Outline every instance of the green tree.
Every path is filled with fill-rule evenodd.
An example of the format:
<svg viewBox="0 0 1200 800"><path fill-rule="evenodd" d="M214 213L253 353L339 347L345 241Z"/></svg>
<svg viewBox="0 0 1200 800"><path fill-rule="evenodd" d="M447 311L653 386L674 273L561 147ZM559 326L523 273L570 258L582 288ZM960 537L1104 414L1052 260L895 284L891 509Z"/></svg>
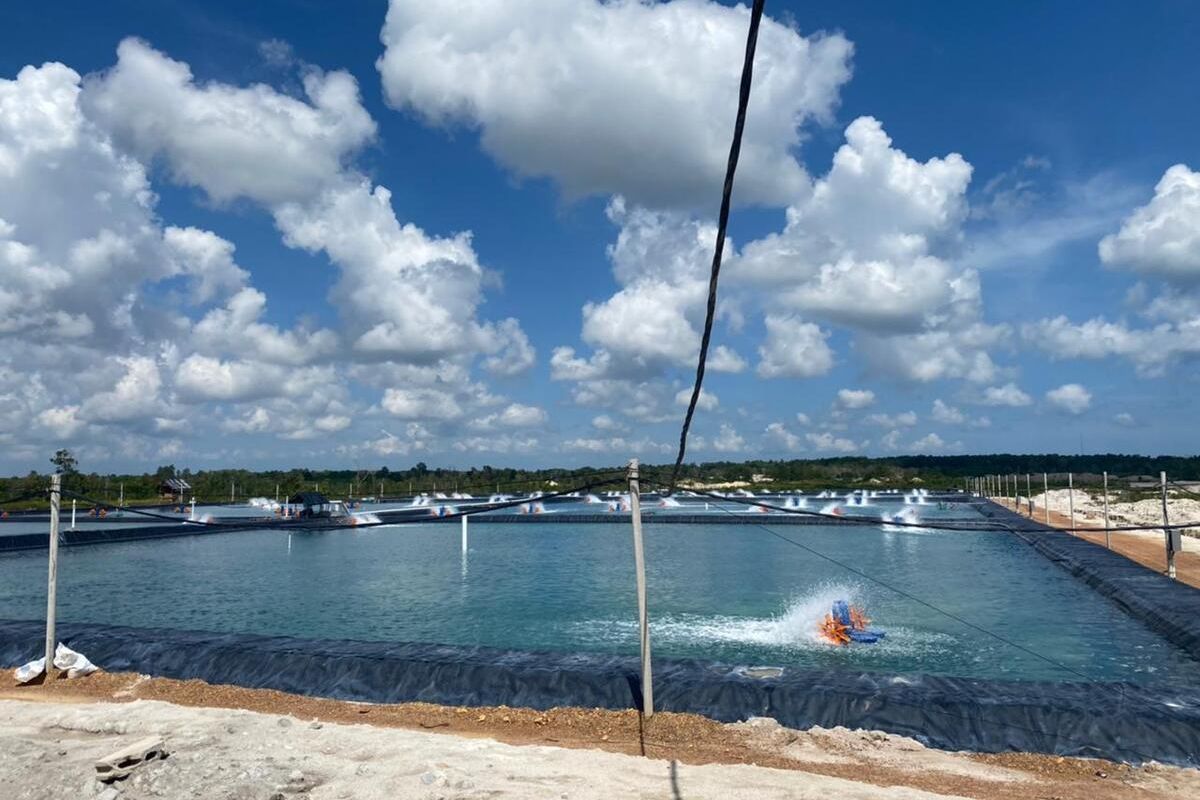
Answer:
<svg viewBox="0 0 1200 800"><path fill-rule="evenodd" d="M57 473L65 475L74 475L78 473L78 461L68 449L59 449L51 459L51 463L55 465Z"/></svg>

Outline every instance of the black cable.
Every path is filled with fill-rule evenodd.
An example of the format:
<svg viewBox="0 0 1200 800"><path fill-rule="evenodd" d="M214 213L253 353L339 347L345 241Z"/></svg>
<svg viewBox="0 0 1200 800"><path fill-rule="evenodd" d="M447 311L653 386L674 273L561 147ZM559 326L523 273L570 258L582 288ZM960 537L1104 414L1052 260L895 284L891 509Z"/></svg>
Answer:
<svg viewBox="0 0 1200 800"><path fill-rule="evenodd" d="M322 524L320 518L313 521L282 523L269 519L224 523L184 519L119 505L107 504L71 490L63 489L61 494L76 498L95 507L106 507L167 521L204 527L242 530L255 527L288 530L299 526L311 530L329 528L351 527L334 523ZM543 493L536 497L528 496L499 503L486 503L477 508L447 514L437 519L455 519L509 508L546 499L561 497L615 483L624 479L625 470L613 470L602 474L619 475L623 477L610 477L555 492ZM414 517L388 521L355 523L352 527L361 528L400 524L427 523L428 517Z"/></svg>
<svg viewBox="0 0 1200 800"><path fill-rule="evenodd" d="M2 500L0 500L0 506L21 502L31 499L39 498L43 496L44 492L31 492L25 494Z"/></svg>
<svg viewBox="0 0 1200 800"><path fill-rule="evenodd" d="M519 506L533 502L565 496L580 492L585 492L603 486L623 481L624 477L616 478L614 477L581 485L573 488L550 493L544 493L536 497L528 496L499 503L488 503L476 508L451 513L435 517L442 520L463 518ZM359 528L404 524L422 524L430 522L431 517L412 516L400 519L376 522L362 522L349 526L331 524L326 526L306 524L305 529L350 527ZM368 511L364 513L375 513Z"/></svg>
<svg viewBox="0 0 1200 800"><path fill-rule="evenodd" d="M762 522L753 524L775 537L838 566L846 570L955 621L1058 668L1090 682L1097 682L1095 678L1072 668L953 613L945 610L915 595L816 549L779 533ZM731 510L722 508L726 513L733 514Z"/></svg>
<svg viewBox="0 0 1200 800"><path fill-rule="evenodd" d="M672 493L685 455L688 434L701 391L715 314L719 276L730 210L732 189L740 152L751 87L757 36L765 0L754 0L752 8L745 52L733 138L731 144L722 195L714 254L711 269L706 315L701 341L693 390L681 429L679 449L670 481L668 494Z"/></svg>
<svg viewBox="0 0 1200 800"><path fill-rule="evenodd" d="M1196 498L1200 498L1200 494L1199 494L1184 487L1173 480L1168 479L1167 483L1175 488L1175 490Z"/></svg>

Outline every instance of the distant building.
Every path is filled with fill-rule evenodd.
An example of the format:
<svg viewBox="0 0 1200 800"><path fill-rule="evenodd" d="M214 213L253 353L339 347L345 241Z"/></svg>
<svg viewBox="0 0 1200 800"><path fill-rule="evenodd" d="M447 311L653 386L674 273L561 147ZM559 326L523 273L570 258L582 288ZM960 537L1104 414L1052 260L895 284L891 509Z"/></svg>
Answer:
<svg viewBox="0 0 1200 800"><path fill-rule="evenodd" d="M161 496L170 498L181 497L193 493L192 488L188 482L180 478L168 478L161 481L158 487L158 491Z"/></svg>

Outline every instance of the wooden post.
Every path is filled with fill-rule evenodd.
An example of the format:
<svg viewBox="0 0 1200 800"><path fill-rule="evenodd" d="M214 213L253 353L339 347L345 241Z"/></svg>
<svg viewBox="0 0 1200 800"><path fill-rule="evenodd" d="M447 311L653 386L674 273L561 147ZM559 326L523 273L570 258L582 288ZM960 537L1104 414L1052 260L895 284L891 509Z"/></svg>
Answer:
<svg viewBox="0 0 1200 800"><path fill-rule="evenodd" d="M1028 514L1032 520L1033 515L1033 508L1031 486L1031 476L1028 472L1026 475L1027 504Z"/></svg>
<svg viewBox="0 0 1200 800"><path fill-rule="evenodd" d="M279 498L279 484L277 483L275 487L275 501L278 506Z"/></svg>
<svg viewBox="0 0 1200 800"><path fill-rule="evenodd" d="M1172 579L1176 579L1175 548L1175 532L1169 529L1167 491L1166 474L1164 470L1160 475L1162 498L1163 520L1166 549L1167 569L1167 575Z"/></svg>
<svg viewBox="0 0 1200 800"><path fill-rule="evenodd" d="M636 578L638 600L643 706L643 713L646 718L652 717L654 708L650 642L648 624L645 570L640 502L639 464L637 458L630 460L628 472L634 547Z"/></svg>
<svg viewBox="0 0 1200 800"><path fill-rule="evenodd" d="M461 519L461 548L464 555L468 552L468 516L464 514Z"/></svg>
<svg viewBox="0 0 1200 800"><path fill-rule="evenodd" d="M1107 548L1111 549L1110 532L1109 507L1108 488L1108 473L1104 470L1103 475L1104 509L1105 539Z"/></svg>
<svg viewBox="0 0 1200 800"><path fill-rule="evenodd" d="M1075 526L1075 516L1073 500L1073 474L1068 472L1069 492L1070 527L1074 532Z"/></svg>
<svg viewBox="0 0 1200 800"><path fill-rule="evenodd" d="M49 563L48 574L47 613L45 645L45 672L48 677L52 668L56 643L56 608L59 537L59 516L61 497L61 474L55 473L51 478L50 501Z"/></svg>

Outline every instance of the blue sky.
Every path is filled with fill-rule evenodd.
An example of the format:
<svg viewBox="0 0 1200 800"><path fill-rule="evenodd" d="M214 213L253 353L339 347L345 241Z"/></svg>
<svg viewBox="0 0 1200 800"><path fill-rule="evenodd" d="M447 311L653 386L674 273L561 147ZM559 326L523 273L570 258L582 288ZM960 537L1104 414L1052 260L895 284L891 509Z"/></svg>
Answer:
<svg viewBox="0 0 1200 800"><path fill-rule="evenodd" d="M9 7L0 53L0 470L38 469L57 446L73 447L87 468L142 468L166 461L191 466L578 464L670 459L691 378L747 15L746 8L700 0L654 3L540 2L393 3L67 3ZM1200 82L1200 12L1189 3L1093 3L1083 17L1065 4L821 4L768 2L714 337L715 355L689 455L700 460L852 454L1093 451L1194 454L1200 316L1200 113L1188 90Z"/></svg>

